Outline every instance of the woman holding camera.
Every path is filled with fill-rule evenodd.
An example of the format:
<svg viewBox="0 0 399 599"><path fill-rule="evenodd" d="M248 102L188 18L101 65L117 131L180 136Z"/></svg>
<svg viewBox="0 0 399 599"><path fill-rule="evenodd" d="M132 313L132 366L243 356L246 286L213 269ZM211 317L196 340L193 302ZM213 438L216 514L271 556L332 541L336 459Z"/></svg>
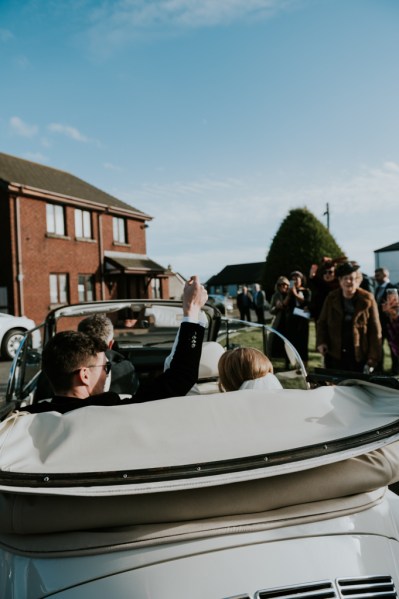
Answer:
<svg viewBox="0 0 399 599"><path fill-rule="evenodd" d="M308 359L309 325L310 315L309 307L311 296L310 290L306 286L306 277L299 271L293 271L290 275L290 285L288 294L283 303L287 308L286 334L287 338L294 346L298 352L306 367Z"/></svg>

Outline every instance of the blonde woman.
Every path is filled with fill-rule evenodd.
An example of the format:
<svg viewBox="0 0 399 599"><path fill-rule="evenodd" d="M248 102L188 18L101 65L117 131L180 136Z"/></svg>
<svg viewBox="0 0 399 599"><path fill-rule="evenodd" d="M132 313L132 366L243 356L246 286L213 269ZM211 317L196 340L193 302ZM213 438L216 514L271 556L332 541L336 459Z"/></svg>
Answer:
<svg viewBox="0 0 399 599"><path fill-rule="evenodd" d="M286 337L286 323L288 311L286 303L283 301L288 297L289 285L289 280L284 276L279 276L275 285L275 290L271 298L270 305L270 313L274 316L271 325L273 329L274 329ZM284 358L286 361L286 365L288 369L288 361L284 345L284 341L277 335L270 333L267 338L267 354L272 358Z"/></svg>
<svg viewBox="0 0 399 599"><path fill-rule="evenodd" d="M246 389L258 389L271 390L282 389L282 385L273 373L273 367L269 359L260 351L254 348L236 348L225 352L220 357L218 365L219 377L219 389L222 391L232 391Z"/></svg>

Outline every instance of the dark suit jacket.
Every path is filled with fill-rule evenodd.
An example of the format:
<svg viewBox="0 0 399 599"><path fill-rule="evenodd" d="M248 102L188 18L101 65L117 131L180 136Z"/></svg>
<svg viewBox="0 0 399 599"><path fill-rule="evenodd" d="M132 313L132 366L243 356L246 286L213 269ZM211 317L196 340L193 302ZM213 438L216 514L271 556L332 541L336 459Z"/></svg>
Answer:
<svg viewBox="0 0 399 599"><path fill-rule="evenodd" d="M110 349L105 352L106 356L111 363L111 382L109 390L118 393L134 395L137 391L139 385L139 381L133 364L121 354L113 349Z"/></svg>
<svg viewBox="0 0 399 599"><path fill-rule="evenodd" d="M60 396L54 396L51 400L34 404L22 409L31 413L54 411L65 413L77 409L93 405L105 406L122 405L146 402L171 397L185 395L197 381L203 340L205 331L204 327L198 324L183 322L180 327L177 346L169 369L164 372L154 379L142 385L134 396L123 399L116 393L110 391L84 399Z"/></svg>

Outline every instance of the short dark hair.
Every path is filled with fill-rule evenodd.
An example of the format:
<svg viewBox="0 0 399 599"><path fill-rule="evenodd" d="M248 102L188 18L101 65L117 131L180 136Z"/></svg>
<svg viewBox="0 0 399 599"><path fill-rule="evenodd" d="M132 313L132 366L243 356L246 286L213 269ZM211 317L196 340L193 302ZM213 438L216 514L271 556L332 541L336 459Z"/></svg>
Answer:
<svg viewBox="0 0 399 599"><path fill-rule="evenodd" d="M42 355L42 369L47 376L54 390L66 390L70 387L73 373L81 367L88 365L90 358L95 357L98 353L103 352L107 349L107 344L102 340L82 332L74 331L64 331L58 333L51 338L44 348Z"/></svg>

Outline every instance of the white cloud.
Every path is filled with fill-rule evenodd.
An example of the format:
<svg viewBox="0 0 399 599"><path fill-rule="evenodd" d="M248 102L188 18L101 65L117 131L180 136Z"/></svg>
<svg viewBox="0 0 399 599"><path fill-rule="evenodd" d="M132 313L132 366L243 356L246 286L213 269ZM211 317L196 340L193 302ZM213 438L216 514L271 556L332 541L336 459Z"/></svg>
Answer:
<svg viewBox="0 0 399 599"><path fill-rule="evenodd" d="M148 32L169 35L181 30L220 26L227 26L237 21L257 21L272 17L276 13L300 5L310 0L156 0L124 0L112 1L104 2L92 11L88 35L94 52L98 54L104 54L114 47L122 45Z"/></svg>
<svg viewBox="0 0 399 599"><path fill-rule="evenodd" d="M9 124L11 128L14 133L21 136L30 138L35 136L38 132L39 129L37 125L32 125L24 122L19 116L14 116L10 118Z"/></svg>
<svg viewBox="0 0 399 599"><path fill-rule="evenodd" d="M291 209L306 206L322 223L326 224L325 207L329 203L331 233L350 259L355 259L360 263L365 272L372 273L374 266L374 250L399 240L396 215L399 192L399 169L393 161L374 168L363 167L351 175L338 175L320 185L299 185L294 180L283 188L272 187L266 176L262 179L244 180L235 179L190 181L153 185L145 185L128 191L114 190L115 195L154 216L147 233L149 254L162 264L170 264L186 276L195 271L207 278L218 272L227 264L241 263L264 260L271 242L282 221Z"/></svg>
<svg viewBox="0 0 399 599"><path fill-rule="evenodd" d="M50 132L54 133L58 133L67 137L75 141L87 143L93 140L84 135L76 128L71 126L58 123L50 123L47 128Z"/></svg>

